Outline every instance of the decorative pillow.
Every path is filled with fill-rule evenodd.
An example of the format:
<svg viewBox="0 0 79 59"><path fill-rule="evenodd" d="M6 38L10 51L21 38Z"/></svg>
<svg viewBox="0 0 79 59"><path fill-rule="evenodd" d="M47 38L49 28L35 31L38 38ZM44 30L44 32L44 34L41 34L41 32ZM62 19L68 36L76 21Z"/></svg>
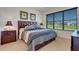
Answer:
<svg viewBox="0 0 79 59"><path fill-rule="evenodd" d="M26 26L25 29L25 30L29 30L34 29L34 26L32 25L28 25L30 26Z"/></svg>
<svg viewBox="0 0 79 59"><path fill-rule="evenodd" d="M33 25L29 25L25 27L25 30L32 30L41 29L40 25L36 24L31 24Z"/></svg>
<svg viewBox="0 0 79 59"><path fill-rule="evenodd" d="M35 27L33 28L41 28L40 25L36 24L32 25Z"/></svg>

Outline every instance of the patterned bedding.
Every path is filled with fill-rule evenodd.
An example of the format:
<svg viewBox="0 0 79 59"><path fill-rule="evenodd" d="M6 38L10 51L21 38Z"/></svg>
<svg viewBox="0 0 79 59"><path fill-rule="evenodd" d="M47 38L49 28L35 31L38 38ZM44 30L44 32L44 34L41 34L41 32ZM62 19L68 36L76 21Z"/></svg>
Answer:
<svg viewBox="0 0 79 59"><path fill-rule="evenodd" d="M44 42L44 41L48 41L48 40L56 37L57 35L55 31L53 30L45 29L39 28L41 29L28 30L24 30L22 34L22 38L26 43L28 46L28 50L33 50L34 51L35 50L35 46L38 44L40 44ZM27 39L27 37L28 37L28 38Z"/></svg>
<svg viewBox="0 0 79 59"><path fill-rule="evenodd" d="M25 42L28 46L28 50L34 51L35 50L35 46L49 40L56 37L57 35L55 31L53 30L42 28L38 25L30 25L25 27L23 32L22 33L21 37Z"/></svg>

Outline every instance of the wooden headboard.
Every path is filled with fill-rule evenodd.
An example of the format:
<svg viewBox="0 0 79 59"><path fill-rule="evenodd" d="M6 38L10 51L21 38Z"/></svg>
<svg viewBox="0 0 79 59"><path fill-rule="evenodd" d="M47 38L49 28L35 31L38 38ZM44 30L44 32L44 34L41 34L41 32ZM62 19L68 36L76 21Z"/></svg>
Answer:
<svg viewBox="0 0 79 59"><path fill-rule="evenodd" d="M19 32L20 28L25 28L25 26L34 25L32 24L37 24L37 22L29 21L18 21L18 34L19 36Z"/></svg>

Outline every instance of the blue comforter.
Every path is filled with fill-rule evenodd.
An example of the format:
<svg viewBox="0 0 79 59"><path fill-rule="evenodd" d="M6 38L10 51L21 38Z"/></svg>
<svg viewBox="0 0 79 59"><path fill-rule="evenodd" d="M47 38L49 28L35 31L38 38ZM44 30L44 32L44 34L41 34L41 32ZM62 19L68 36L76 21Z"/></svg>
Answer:
<svg viewBox="0 0 79 59"><path fill-rule="evenodd" d="M40 38L38 37L43 37L43 36L52 34L52 38L55 38L57 35L55 31L54 30L50 30L46 29L48 30L38 32L34 32L29 35L28 43L26 44L30 44L34 39ZM44 30L43 28L42 30ZM40 30L41 30L41 29L40 28Z"/></svg>
<svg viewBox="0 0 79 59"><path fill-rule="evenodd" d="M48 40L54 38L56 38L57 35L55 31L54 30L46 29L33 29L35 30L39 30L31 33L30 33L27 44L28 45L30 50L34 50L34 46ZM27 31L33 31L31 30L26 30L22 33L25 34L23 33L27 33Z"/></svg>

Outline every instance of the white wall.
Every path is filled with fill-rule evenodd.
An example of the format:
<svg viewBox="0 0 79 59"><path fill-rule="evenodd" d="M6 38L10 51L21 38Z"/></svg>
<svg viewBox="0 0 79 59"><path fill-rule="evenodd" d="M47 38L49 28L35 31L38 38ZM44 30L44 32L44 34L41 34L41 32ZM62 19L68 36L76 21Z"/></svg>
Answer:
<svg viewBox="0 0 79 59"><path fill-rule="evenodd" d="M36 10L32 8L26 7L28 8L24 7L0 7L0 26L3 26L1 27L5 26L5 25L7 21L8 20L12 20L13 25L16 26L17 26L17 22L18 20L22 20L24 19L20 19L20 11L24 11L28 12L28 16L29 14L28 19L29 21L30 19L30 13L32 13L36 14L36 21L41 22L41 18L42 18L40 11Z"/></svg>
<svg viewBox="0 0 79 59"><path fill-rule="evenodd" d="M73 7L57 7L59 8L56 7L55 9L55 7L51 10L47 10L49 11L44 13L44 19L43 17L44 21L45 19L44 24L46 24L46 14L48 14L60 11L72 8ZM70 31L63 31L60 30L56 31L58 36L64 38L70 39L71 38L71 34L74 32ZM79 8L76 10L78 11L77 13L79 16ZM79 28L79 18L78 16L78 22L77 20L78 24L77 22Z"/></svg>

